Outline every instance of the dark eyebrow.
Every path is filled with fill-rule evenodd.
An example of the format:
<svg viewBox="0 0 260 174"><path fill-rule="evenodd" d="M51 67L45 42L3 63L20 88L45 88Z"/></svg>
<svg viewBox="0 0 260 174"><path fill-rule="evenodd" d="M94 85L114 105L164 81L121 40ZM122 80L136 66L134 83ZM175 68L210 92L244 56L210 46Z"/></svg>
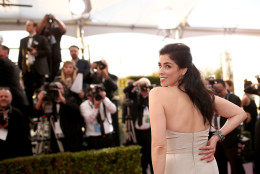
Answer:
<svg viewBox="0 0 260 174"><path fill-rule="evenodd" d="M168 62L166 62L162 64L166 65L171 65L173 63ZM159 65L162 63L158 62L158 66Z"/></svg>

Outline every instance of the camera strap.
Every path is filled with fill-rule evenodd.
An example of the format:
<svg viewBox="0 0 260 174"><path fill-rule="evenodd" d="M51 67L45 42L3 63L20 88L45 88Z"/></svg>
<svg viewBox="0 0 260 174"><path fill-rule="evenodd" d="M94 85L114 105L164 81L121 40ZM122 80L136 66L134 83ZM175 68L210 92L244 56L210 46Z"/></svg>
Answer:
<svg viewBox="0 0 260 174"><path fill-rule="evenodd" d="M103 125L104 120L102 120L100 112L100 108L98 108L98 113L96 119L97 117L97 121L100 125L101 131L102 136L105 136L104 123Z"/></svg>
<svg viewBox="0 0 260 174"><path fill-rule="evenodd" d="M108 123L111 124L112 124L112 120L110 123L109 121L106 114L106 108L104 103L102 102L103 107L104 111L105 119L107 119Z"/></svg>

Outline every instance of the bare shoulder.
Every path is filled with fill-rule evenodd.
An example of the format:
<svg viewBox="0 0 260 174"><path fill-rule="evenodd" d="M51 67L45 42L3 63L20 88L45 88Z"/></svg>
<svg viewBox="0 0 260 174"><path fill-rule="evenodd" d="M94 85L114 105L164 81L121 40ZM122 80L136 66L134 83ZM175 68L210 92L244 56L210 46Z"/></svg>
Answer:
<svg viewBox="0 0 260 174"><path fill-rule="evenodd" d="M156 87L152 89L149 93L149 97L154 97L162 95L162 94L165 89L164 88L166 87Z"/></svg>

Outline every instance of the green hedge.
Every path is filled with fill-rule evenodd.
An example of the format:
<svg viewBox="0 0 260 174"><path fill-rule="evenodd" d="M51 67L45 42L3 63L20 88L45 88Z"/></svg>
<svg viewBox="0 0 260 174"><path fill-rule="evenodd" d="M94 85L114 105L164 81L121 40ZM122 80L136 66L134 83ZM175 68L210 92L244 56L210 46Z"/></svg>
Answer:
<svg viewBox="0 0 260 174"><path fill-rule="evenodd" d="M68 152L35 156L14 158L5 160L0 162L0 173L2 174L25 173L29 174L33 173L38 174L59 174L63 173L84 174L142 174L141 163L141 155L140 151L141 147L136 145L131 146L117 147L113 148L109 148L98 150L83 151L74 153Z"/></svg>

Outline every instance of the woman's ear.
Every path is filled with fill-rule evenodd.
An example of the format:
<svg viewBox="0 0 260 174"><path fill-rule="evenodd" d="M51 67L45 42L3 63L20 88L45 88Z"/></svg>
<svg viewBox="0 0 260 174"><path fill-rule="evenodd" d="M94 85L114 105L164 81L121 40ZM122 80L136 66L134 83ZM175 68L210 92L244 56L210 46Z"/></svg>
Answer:
<svg viewBox="0 0 260 174"><path fill-rule="evenodd" d="M184 67L181 71L181 74L185 75L188 69L187 66L185 69Z"/></svg>

